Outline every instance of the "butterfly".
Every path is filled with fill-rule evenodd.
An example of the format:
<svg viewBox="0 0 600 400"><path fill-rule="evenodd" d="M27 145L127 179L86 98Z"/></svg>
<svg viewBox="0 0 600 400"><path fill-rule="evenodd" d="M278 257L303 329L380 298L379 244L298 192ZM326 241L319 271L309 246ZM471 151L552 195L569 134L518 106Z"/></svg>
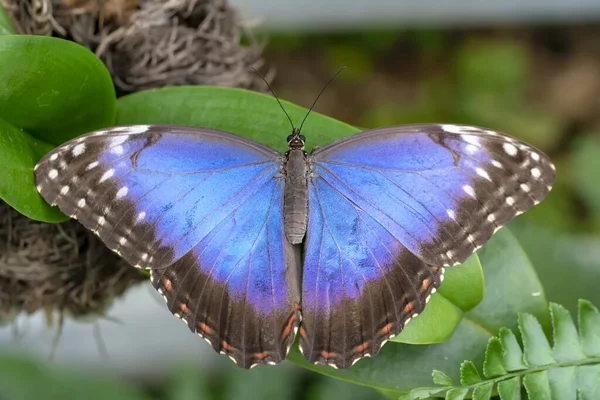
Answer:
<svg viewBox="0 0 600 400"><path fill-rule="evenodd" d="M289 150L284 155L262 144L230 133L199 127L171 125L140 125L113 127L85 134L62 145L45 156L35 167L36 187L44 199L97 234L108 247L136 267L150 269L152 284L164 298L170 310L215 349L245 369L260 364L276 364L284 360L298 335L299 349L308 361L345 369L364 357L376 355L385 342L400 332L409 321L425 309L426 303L443 281L444 268L461 263L483 245L500 227L545 198L554 183L555 169L548 157L528 144L496 131L473 126L446 124L414 124L367 130L306 153L304 136L295 128L287 140Z"/></svg>

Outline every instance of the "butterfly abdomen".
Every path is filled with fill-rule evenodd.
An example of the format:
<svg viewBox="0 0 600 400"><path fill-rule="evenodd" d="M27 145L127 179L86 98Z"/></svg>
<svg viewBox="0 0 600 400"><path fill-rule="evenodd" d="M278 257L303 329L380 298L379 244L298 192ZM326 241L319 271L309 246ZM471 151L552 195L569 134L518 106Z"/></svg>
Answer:
<svg viewBox="0 0 600 400"><path fill-rule="evenodd" d="M299 149L293 149L288 152L285 167L286 180L284 192L284 228L286 237L290 243L295 244L301 243L305 235L307 227L308 205L308 195L307 170L308 170L305 152Z"/></svg>

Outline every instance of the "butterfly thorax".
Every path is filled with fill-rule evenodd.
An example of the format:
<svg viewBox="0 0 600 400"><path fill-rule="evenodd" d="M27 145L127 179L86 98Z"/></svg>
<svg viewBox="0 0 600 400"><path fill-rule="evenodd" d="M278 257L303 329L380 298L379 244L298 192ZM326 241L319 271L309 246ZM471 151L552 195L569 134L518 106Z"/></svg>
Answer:
<svg viewBox="0 0 600 400"><path fill-rule="evenodd" d="M294 149L292 148L286 154L286 159L284 171L286 179L284 193L284 228L286 236L289 242L293 244L298 244L302 242L307 228L308 202L308 189L307 174L308 170L307 155L303 150L298 148Z"/></svg>

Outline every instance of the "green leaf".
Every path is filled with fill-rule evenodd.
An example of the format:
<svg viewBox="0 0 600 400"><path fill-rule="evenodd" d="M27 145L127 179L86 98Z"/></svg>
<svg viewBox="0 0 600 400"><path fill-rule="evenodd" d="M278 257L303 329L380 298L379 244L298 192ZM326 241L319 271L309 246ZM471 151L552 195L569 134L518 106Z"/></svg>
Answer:
<svg viewBox="0 0 600 400"><path fill-rule="evenodd" d="M467 313L467 317L484 327L491 332L497 332L502 327L513 329L517 328L515 316L518 312L527 312L534 315L549 327L549 320L548 305L546 301L543 288L537 276L535 269L515 238L508 229L504 228L496 233L478 253L485 276L485 296L481 304Z"/></svg>
<svg viewBox="0 0 600 400"><path fill-rule="evenodd" d="M0 2L0 35L12 34L16 34L17 33L15 28L12 22L10 17Z"/></svg>
<svg viewBox="0 0 600 400"><path fill-rule="evenodd" d="M478 386L474 389L473 393L473 397L472 395L473 400L488 400L491 398L493 390L494 383L492 382L488 382Z"/></svg>
<svg viewBox="0 0 600 400"><path fill-rule="evenodd" d="M447 391L445 399L448 400L463 400L466 396L468 392L468 389L464 388L457 388Z"/></svg>
<svg viewBox="0 0 600 400"><path fill-rule="evenodd" d="M439 288L438 292L455 305L465 311L469 311L478 305L484 297L484 277L479 257L475 254L467 259L463 264L445 269L445 277L444 284Z"/></svg>
<svg viewBox="0 0 600 400"><path fill-rule="evenodd" d="M504 366L503 361L503 357L504 350L501 342L499 338L494 337L489 340L488 345L486 351L485 360L483 366L483 372L485 377L488 378L505 375L507 372Z"/></svg>
<svg viewBox="0 0 600 400"><path fill-rule="evenodd" d="M580 300L579 305L579 321L581 340L584 353L588 356L593 356L600 357L600 314L597 308L588 301Z"/></svg>
<svg viewBox="0 0 600 400"><path fill-rule="evenodd" d="M584 357L581 347L578 333L570 314L565 308L560 305L555 303L551 303L550 308L553 324L553 333L554 339L553 354L553 358L560 362L564 362L573 361Z"/></svg>
<svg viewBox="0 0 600 400"><path fill-rule="evenodd" d="M531 366L540 366L554 363L555 361L552 356L552 350L538 321L530 314L521 313L518 318L520 331L522 336L523 344L524 350L525 348L524 359L525 363Z"/></svg>
<svg viewBox="0 0 600 400"><path fill-rule="evenodd" d="M521 244L531 258L543 287L548 300L561 304L573 314L578 312L578 299L584 298L595 304L600 304L600 291L597 286L600 281L600 238L596 236L577 234L556 233L546 229L538 228L529 224L511 224L511 232L515 233ZM545 202L534 208L543 207Z"/></svg>
<svg viewBox="0 0 600 400"><path fill-rule="evenodd" d="M555 368L547 371L549 388L553 398L564 400L575 400L577 399L576 371L576 366L569 367Z"/></svg>
<svg viewBox="0 0 600 400"><path fill-rule="evenodd" d="M495 386L502 400L521 399L521 380L530 400L541 399L558 399L565 400L581 398L595 399L600 393L600 358L596 355L589 356L583 353L577 344L577 332L571 332L574 328L570 315L561 305L550 305L552 322L557 336L554 341L556 353L562 355L560 360L554 359L552 351L538 321L532 315L520 313L518 317L518 324L523 340L523 350L519 345L513 333L505 327L500 330L500 338L493 338L489 341L484 362L485 380L481 379L473 362L465 360L460 366L461 387L452 385L438 370L433 373L434 383L440 385L440 389L446 390L447 397L453 391L473 389L473 400L488 399L492 396ZM580 333L584 343L591 337L600 337L599 312L591 303L581 300L580 328L586 327L587 333ZM525 365L520 361L524 353L529 365ZM434 388L428 387L429 392Z"/></svg>
<svg viewBox="0 0 600 400"><path fill-rule="evenodd" d="M0 172L0 198L15 209L27 217L42 221L51 222L62 221L68 219L56 208L50 207L39 194L35 187L33 169L39 158L52 149L52 146L31 137L0 118L0 164L2 168Z"/></svg>
<svg viewBox="0 0 600 400"><path fill-rule="evenodd" d="M273 97L242 89L206 86L197 86L189 87L181 86L140 92L122 97L117 101L117 116L116 125L139 124L176 124L200 126L232 132L260 142L282 152L287 150L285 139L291 130L288 120ZM326 145L334 140L359 132L360 130L349 125L326 116L312 112L302 129L308 140L307 147ZM281 99L284 107L297 126L308 110Z"/></svg>
<svg viewBox="0 0 600 400"><path fill-rule="evenodd" d="M450 377L449 377L444 373L443 372L438 370L434 370L432 373L433 382L437 385L444 386L449 386L453 385L453 382Z"/></svg>
<svg viewBox="0 0 600 400"><path fill-rule="evenodd" d="M104 65L93 53L73 42L50 37L23 35L0 35L0 83L0 118L4 118L10 124L48 143L59 144L78 135L100 128L112 125L115 115L116 102L114 89L110 75Z"/></svg>
<svg viewBox="0 0 600 400"><path fill-rule="evenodd" d="M596 365L590 365L577 368L577 378L576 376L578 391L581 400L591 400L600 399L600 364Z"/></svg>
<svg viewBox="0 0 600 400"><path fill-rule="evenodd" d="M501 399L502 400L520 400L521 396L520 377L517 376L512 378L499 382L497 386L498 393Z"/></svg>
<svg viewBox="0 0 600 400"><path fill-rule="evenodd" d="M524 376L523 380L523 384L528 394L529 400L546 400L552 398L551 394L548 380L547 371L542 371L538 372L535 372Z"/></svg>
<svg viewBox="0 0 600 400"><path fill-rule="evenodd" d="M408 400L427 399L436 394L444 391L446 389L434 388L420 388L413 390L409 393L399 397L398 400Z"/></svg>
<svg viewBox="0 0 600 400"><path fill-rule="evenodd" d="M411 320L400 334L393 338L390 342L397 342L413 344L423 344L440 343L446 340L453 334L454 330L446 329L443 327L457 327L462 318L463 312L464 311L436 292L431 298L425 310L419 315Z"/></svg>
<svg viewBox="0 0 600 400"><path fill-rule="evenodd" d="M460 373L460 381L463 386L467 386L476 384L481 382L481 378L473 362L469 361L465 361L461 364Z"/></svg>
<svg viewBox="0 0 600 400"><path fill-rule="evenodd" d="M513 332L506 328L502 328L499 332L499 337L501 341L504 352L504 365L508 371L516 371L528 368L523 361L523 354L518 342Z"/></svg>

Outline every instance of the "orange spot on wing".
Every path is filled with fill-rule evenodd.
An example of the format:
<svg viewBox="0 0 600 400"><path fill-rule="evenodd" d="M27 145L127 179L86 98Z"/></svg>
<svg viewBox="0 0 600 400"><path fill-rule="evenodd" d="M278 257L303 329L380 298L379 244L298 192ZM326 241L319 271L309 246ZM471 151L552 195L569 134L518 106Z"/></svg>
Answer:
<svg viewBox="0 0 600 400"><path fill-rule="evenodd" d="M181 303L180 308L181 312L185 314L187 314L191 311L190 310L185 303Z"/></svg>
<svg viewBox="0 0 600 400"><path fill-rule="evenodd" d="M335 357L335 353L325 351L321 351L321 356L328 360L334 357Z"/></svg>
<svg viewBox="0 0 600 400"><path fill-rule="evenodd" d="M386 335L390 333L392 329L393 325L392 323L389 323L383 327L379 332L380 332L380 334Z"/></svg>
<svg viewBox="0 0 600 400"><path fill-rule="evenodd" d="M211 335L213 334L213 330L204 323L200 322L198 326L203 332L209 335Z"/></svg>
<svg viewBox="0 0 600 400"><path fill-rule="evenodd" d="M306 332L302 326L299 328L299 332L300 336L305 337L306 337Z"/></svg>
<svg viewBox="0 0 600 400"><path fill-rule="evenodd" d="M428 278L424 280L421 286L421 291L426 291L428 288L431 282L431 279Z"/></svg>
<svg viewBox="0 0 600 400"><path fill-rule="evenodd" d="M232 346L229 345L226 341L222 340L221 342L221 346L224 350L228 352L232 352L233 350Z"/></svg>
<svg viewBox="0 0 600 400"><path fill-rule="evenodd" d="M297 318L295 313L293 314L292 314L287 323L282 333L282 337L283 339L287 337L290 333L292 331L293 325Z"/></svg>
<svg viewBox="0 0 600 400"><path fill-rule="evenodd" d="M264 351L260 353L256 353L252 354L252 357L256 358L260 360L262 360L266 358L269 354L267 351Z"/></svg>
<svg viewBox="0 0 600 400"><path fill-rule="evenodd" d="M363 353L368 347L369 343L370 342L366 341L364 343L360 345L355 347L353 350L354 353Z"/></svg>
<svg viewBox="0 0 600 400"><path fill-rule="evenodd" d="M171 280L164 278L163 280L163 284L165 289L167 292L171 292L173 288Z"/></svg>
<svg viewBox="0 0 600 400"><path fill-rule="evenodd" d="M432 270L435 272L437 272L438 271L440 267L438 266L431 266Z"/></svg>
<svg viewBox="0 0 600 400"><path fill-rule="evenodd" d="M410 302L404 307L403 311L404 313L409 314L413 311L414 306L413 306L412 302Z"/></svg>

